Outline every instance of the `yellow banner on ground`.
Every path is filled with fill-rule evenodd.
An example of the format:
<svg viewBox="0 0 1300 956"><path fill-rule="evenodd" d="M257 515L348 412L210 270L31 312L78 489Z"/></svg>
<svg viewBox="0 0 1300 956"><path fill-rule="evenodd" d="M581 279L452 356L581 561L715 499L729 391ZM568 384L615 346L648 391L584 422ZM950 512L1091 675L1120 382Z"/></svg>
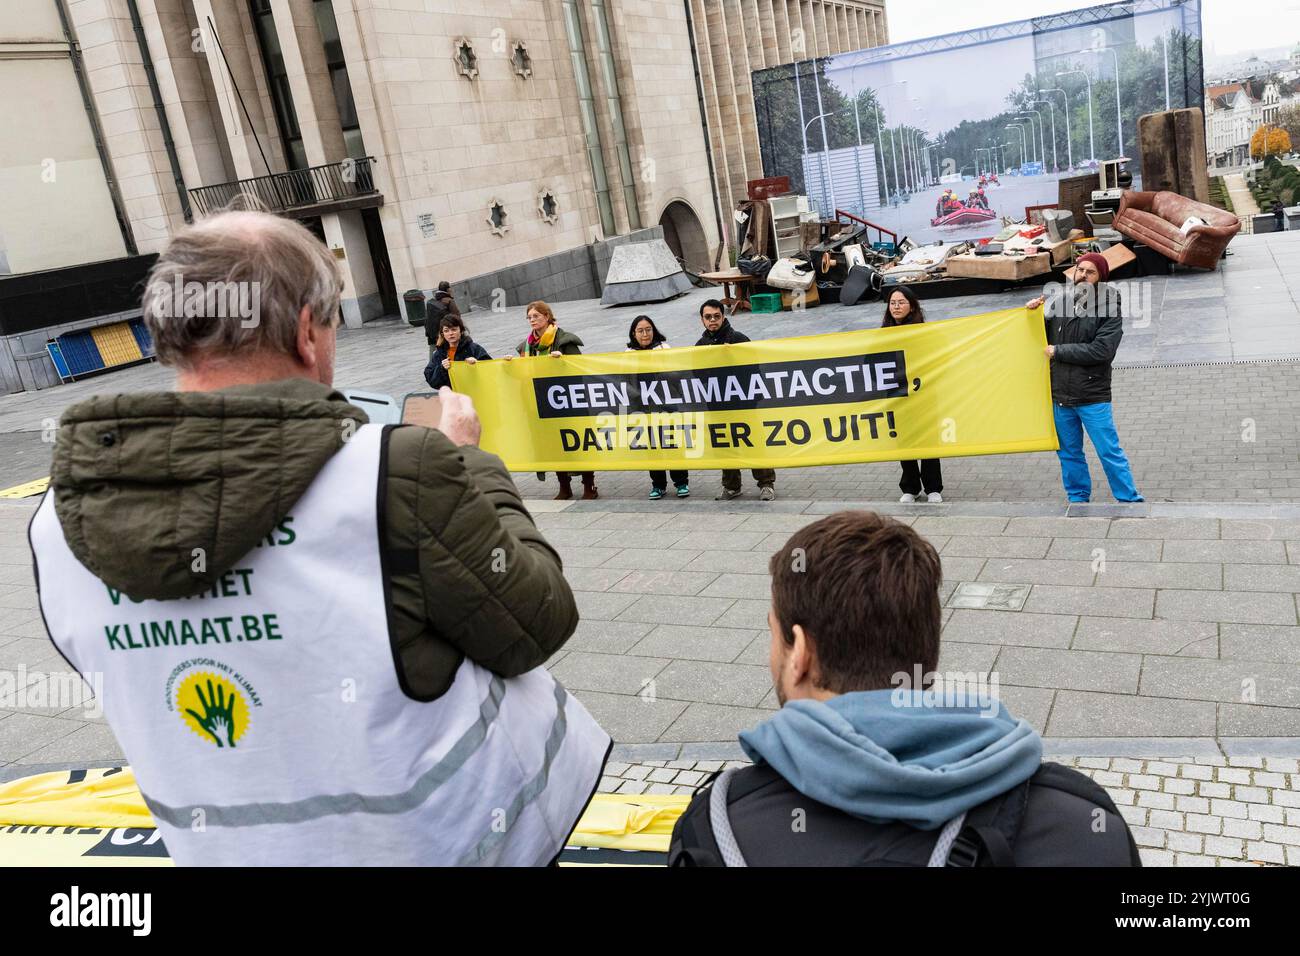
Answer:
<svg viewBox="0 0 1300 956"><path fill-rule="evenodd" d="M0 784L0 866L170 866L171 861L129 767L48 772ZM575 850L606 849L667 854L674 825L692 798L688 795L597 794L593 797L566 844L567 859L559 865L587 865ZM630 851L625 862L630 865L645 861ZM599 865L611 865L603 858Z"/></svg>
<svg viewBox="0 0 1300 956"><path fill-rule="evenodd" d="M788 467L1056 450L1043 312L1018 308L928 324L759 341L734 345L453 364L453 388L472 396L483 424L482 446L519 471Z"/></svg>

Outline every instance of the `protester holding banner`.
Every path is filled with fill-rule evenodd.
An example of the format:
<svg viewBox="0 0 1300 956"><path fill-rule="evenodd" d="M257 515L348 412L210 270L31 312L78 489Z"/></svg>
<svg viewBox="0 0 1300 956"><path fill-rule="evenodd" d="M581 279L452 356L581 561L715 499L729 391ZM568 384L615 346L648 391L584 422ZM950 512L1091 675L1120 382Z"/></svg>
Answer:
<svg viewBox="0 0 1300 956"><path fill-rule="evenodd" d="M716 299L708 299L700 306L700 314L704 331L696 346L726 345L750 342L750 338L732 328L724 313L722 303ZM723 489L715 500L729 500L741 496L741 475L738 469L724 469L721 473ZM774 486L776 477L774 469L752 469L752 475L760 490L760 499L766 501L775 500Z"/></svg>
<svg viewBox="0 0 1300 956"><path fill-rule="evenodd" d="M942 503L942 480L940 459L901 460L902 476L900 481L901 503L914 503L923 490L929 503ZM898 286L890 293L881 328L925 323L924 311L914 292L906 286Z"/></svg>
<svg viewBox="0 0 1300 956"><path fill-rule="evenodd" d="M650 351L669 348L666 338L657 328L650 316L640 315L633 320L629 330L629 339L626 351ZM664 470L651 470L649 474L652 484L649 496L650 500L657 500L663 497L666 491L668 477ZM678 497L683 498L690 496L688 471L673 469L670 474Z"/></svg>
<svg viewBox="0 0 1300 956"><path fill-rule="evenodd" d="M582 341L577 335L558 328L552 308L544 301L534 301L528 305L526 315L531 331L528 337L517 345L516 350L521 357L534 357L545 354L552 357L581 354ZM583 500L591 500L599 497L593 472L587 471L580 474L583 487ZM554 500L568 500L573 498L570 472L555 472L561 489Z"/></svg>
<svg viewBox="0 0 1300 956"><path fill-rule="evenodd" d="M1108 284L1109 263L1097 252L1080 256L1063 286L1054 284L1026 305L1033 310L1043 305L1048 345L1045 351L1050 360L1053 407L1064 487L1071 502L1089 502L1092 484L1083 448L1083 435L1085 428L1099 457L1116 501L1141 502L1145 500L1136 489L1127 457L1120 445L1111 408L1111 366L1123 335L1120 291Z"/></svg>
<svg viewBox="0 0 1300 956"><path fill-rule="evenodd" d="M451 387L450 369L452 361L463 361L471 365L480 360L490 360L491 357L483 347L472 340L460 314L447 314L440 321L433 357L424 370L424 377L432 389L437 390L442 387Z"/></svg>

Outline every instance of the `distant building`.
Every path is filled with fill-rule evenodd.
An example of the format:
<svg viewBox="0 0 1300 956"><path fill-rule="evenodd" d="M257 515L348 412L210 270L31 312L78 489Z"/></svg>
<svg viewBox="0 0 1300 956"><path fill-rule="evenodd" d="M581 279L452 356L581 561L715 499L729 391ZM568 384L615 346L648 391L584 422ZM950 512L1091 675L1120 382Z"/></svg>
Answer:
<svg viewBox="0 0 1300 956"><path fill-rule="evenodd" d="M1275 124L1283 107L1298 101L1296 83L1292 81L1267 80L1261 77L1250 77L1243 79L1206 86L1204 109L1207 127L1207 161L1211 167L1230 167L1249 163L1249 140L1261 126Z"/></svg>
<svg viewBox="0 0 1300 956"><path fill-rule="evenodd" d="M186 221L212 213L243 193L307 225L333 250L345 276L344 316L350 326L399 309L401 291L451 280L488 305L487 289L502 288L512 306L524 295L561 299L593 294L593 263L579 249L661 228L678 255L696 270L711 265L721 241L686 10L682 0L97 0L1 0L0 73L5 81L4 149L0 164L0 276L63 269L158 252ZM757 23L736 19L730 41L743 47Z"/></svg>

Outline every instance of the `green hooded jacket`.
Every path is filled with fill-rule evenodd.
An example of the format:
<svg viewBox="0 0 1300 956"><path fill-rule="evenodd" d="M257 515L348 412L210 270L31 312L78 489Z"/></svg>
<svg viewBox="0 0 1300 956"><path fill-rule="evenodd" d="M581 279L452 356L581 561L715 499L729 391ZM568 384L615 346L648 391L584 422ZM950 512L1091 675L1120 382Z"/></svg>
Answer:
<svg viewBox="0 0 1300 956"><path fill-rule="evenodd" d="M549 351L557 351L566 355L572 355L581 354L581 348L585 343L575 334L557 327L556 336ZM516 351L520 356L525 357L529 355L529 346L528 339L526 338L516 346Z"/></svg>
<svg viewBox="0 0 1300 956"><path fill-rule="evenodd" d="M283 520L332 455L367 417L331 388L304 380L283 380L208 392L169 392L97 396L66 409L58 431L51 478L57 514L71 552L99 579L135 599L178 599L207 590ZM575 630L579 616L558 555L537 530L501 460L475 447L458 447L436 430L401 425L387 430L381 462L380 529L390 608L389 630L403 690L413 698L431 701L447 690L464 656L505 677L522 674L546 661Z"/></svg>

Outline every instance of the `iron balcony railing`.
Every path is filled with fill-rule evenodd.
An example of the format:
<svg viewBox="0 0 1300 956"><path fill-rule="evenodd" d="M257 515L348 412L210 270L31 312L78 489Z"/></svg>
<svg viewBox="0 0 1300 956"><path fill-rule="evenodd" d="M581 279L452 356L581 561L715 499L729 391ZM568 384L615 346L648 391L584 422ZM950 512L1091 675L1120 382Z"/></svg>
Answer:
<svg viewBox="0 0 1300 956"><path fill-rule="evenodd" d="M229 208L260 208L272 212L310 211L314 207L347 204L366 197L381 198L375 185L372 171L373 157L346 160L336 163L191 189L190 194L200 215L214 214Z"/></svg>

